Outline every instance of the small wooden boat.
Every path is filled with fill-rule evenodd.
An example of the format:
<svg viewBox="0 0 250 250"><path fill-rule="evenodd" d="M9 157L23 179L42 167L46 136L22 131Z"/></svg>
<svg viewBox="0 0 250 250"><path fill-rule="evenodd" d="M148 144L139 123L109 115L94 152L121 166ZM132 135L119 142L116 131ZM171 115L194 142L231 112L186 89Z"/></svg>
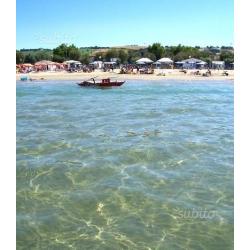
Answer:
<svg viewBox="0 0 250 250"><path fill-rule="evenodd" d="M108 87L116 87L120 86L126 82L124 81L120 81L114 80L116 81L111 81L110 78L98 80L95 80L94 78L90 78L92 79L88 80L78 83L77 84L82 87L97 87L101 88Z"/></svg>

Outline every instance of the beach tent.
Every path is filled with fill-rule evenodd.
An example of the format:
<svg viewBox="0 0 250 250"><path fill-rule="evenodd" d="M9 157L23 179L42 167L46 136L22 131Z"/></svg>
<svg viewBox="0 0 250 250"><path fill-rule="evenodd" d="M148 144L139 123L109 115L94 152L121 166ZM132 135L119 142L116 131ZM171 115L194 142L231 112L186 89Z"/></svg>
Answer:
<svg viewBox="0 0 250 250"><path fill-rule="evenodd" d="M39 61L34 64L37 65L53 65L58 63L56 63L51 61L45 60L41 60L43 61Z"/></svg>
<svg viewBox="0 0 250 250"><path fill-rule="evenodd" d="M142 64L149 64L154 62L150 59L148 58L142 58L138 60L135 62L138 64L144 63Z"/></svg>
<svg viewBox="0 0 250 250"><path fill-rule="evenodd" d="M138 65L145 65L147 63L143 62L137 62Z"/></svg>
<svg viewBox="0 0 250 250"><path fill-rule="evenodd" d="M35 68L41 70L55 71L58 67L59 63L47 60L41 60L43 61L39 61L35 63Z"/></svg>
<svg viewBox="0 0 250 250"><path fill-rule="evenodd" d="M174 63L172 62L174 61L169 58L162 58L156 61L163 64L169 64Z"/></svg>
<svg viewBox="0 0 250 250"><path fill-rule="evenodd" d="M163 68L168 68L173 65L173 60L172 60L169 58L162 58L156 61L159 63L160 63L162 69Z"/></svg>
<svg viewBox="0 0 250 250"><path fill-rule="evenodd" d="M155 65L157 69L159 69L161 64L161 63L157 61L152 64Z"/></svg>
<svg viewBox="0 0 250 250"><path fill-rule="evenodd" d="M23 64L22 65L22 66L27 67L31 67L35 66L29 63L25 63Z"/></svg>
<svg viewBox="0 0 250 250"><path fill-rule="evenodd" d="M29 63L23 63L25 64L21 64L17 66L19 70L25 73L31 72L34 68L34 65L33 65Z"/></svg>

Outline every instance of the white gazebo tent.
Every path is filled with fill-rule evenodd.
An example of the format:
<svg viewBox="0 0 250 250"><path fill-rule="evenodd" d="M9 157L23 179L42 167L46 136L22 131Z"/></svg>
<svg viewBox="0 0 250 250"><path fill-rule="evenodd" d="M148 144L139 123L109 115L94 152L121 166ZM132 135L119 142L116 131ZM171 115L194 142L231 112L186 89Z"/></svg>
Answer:
<svg viewBox="0 0 250 250"><path fill-rule="evenodd" d="M154 62L150 59L148 58L147 58L142 58L136 61L137 64L150 64Z"/></svg>
<svg viewBox="0 0 250 250"><path fill-rule="evenodd" d="M156 61L159 63L161 63L159 64L166 67L170 67L168 66L173 65L173 60L172 60L169 58L162 58Z"/></svg>
<svg viewBox="0 0 250 250"><path fill-rule="evenodd" d="M159 62L162 64L172 64L173 62L174 61L169 58L162 58L156 61Z"/></svg>
<svg viewBox="0 0 250 250"><path fill-rule="evenodd" d="M145 65L147 63L143 62L136 62L136 64L141 65Z"/></svg>
<svg viewBox="0 0 250 250"><path fill-rule="evenodd" d="M159 70L161 63L157 61L152 64L156 66L156 68L158 68Z"/></svg>

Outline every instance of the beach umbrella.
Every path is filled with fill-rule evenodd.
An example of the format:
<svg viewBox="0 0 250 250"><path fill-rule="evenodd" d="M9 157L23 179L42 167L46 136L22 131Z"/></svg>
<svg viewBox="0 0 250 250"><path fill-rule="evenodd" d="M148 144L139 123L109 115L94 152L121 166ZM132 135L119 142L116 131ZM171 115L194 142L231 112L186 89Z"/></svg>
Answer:
<svg viewBox="0 0 250 250"><path fill-rule="evenodd" d="M172 62L174 61L169 58L162 58L157 61L158 62L167 64L168 63L174 63Z"/></svg>
<svg viewBox="0 0 250 250"><path fill-rule="evenodd" d="M151 59L147 58L142 58L136 61L137 64L144 63L153 63L153 61Z"/></svg>

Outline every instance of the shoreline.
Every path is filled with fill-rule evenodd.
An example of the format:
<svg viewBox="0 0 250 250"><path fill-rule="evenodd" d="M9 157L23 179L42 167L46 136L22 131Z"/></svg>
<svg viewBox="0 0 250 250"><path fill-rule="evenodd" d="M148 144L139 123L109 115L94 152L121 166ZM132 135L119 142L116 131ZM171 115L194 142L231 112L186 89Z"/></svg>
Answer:
<svg viewBox="0 0 250 250"><path fill-rule="evenodd" d="M234 70L226 70L230 74L227 76L222 75L223 70L212 70L212 76L207 77L200 75L193 75L194 70L188 70L187 74L185 74L176 69L174 70L156 70L154 74L119 74L118 71L110 72L97 71L89 73L81 72L69 73L64 71L58 72L39 72L37 73L33 72L25 74L20 73L16 74L16 80L20 80L20 76L26 76L30 79L37 80L70 80L77 81L86 80L90 78L97 77L97 79L106 78L113 78L119 80L146 80L150 81L167 80L183 80L188 81L193 80L191 81L197 80L216 81L225 80L234 81ZM201 74L204 72L200 70Z"/></svg>

